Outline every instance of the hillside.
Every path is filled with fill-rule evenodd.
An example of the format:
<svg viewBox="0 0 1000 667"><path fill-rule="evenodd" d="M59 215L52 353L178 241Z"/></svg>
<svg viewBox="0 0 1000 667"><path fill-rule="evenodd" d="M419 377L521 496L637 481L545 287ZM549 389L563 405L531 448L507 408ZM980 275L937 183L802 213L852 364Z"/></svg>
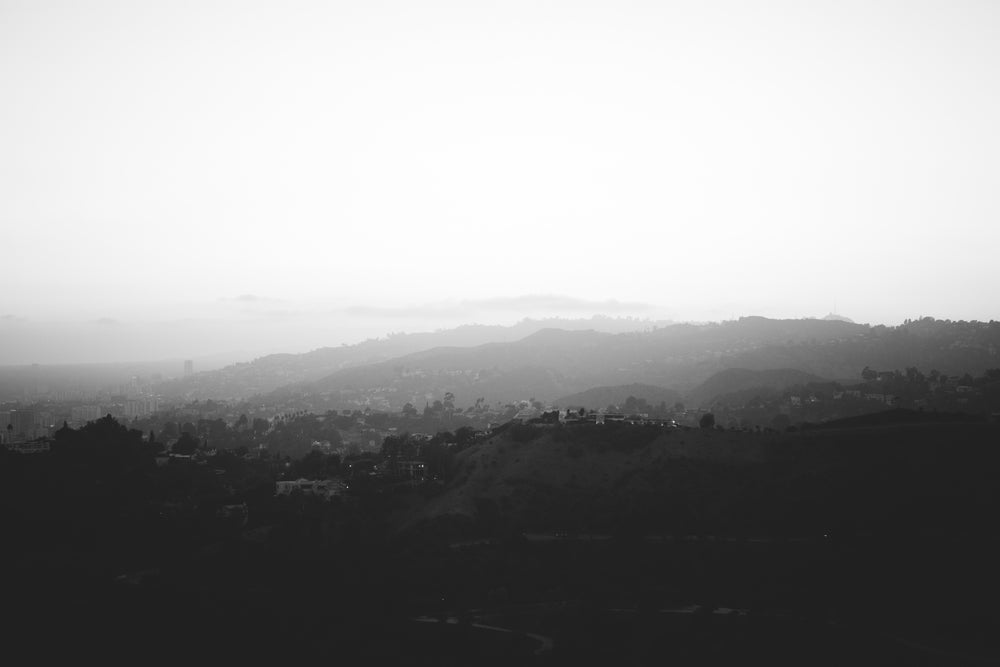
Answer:
<svg viewBox="0 0 1000 667"><path fill-rule="evenodd" d="M832 380L856 380L864 366L901 369L912 365L949 374L980 373L987 368L1000 366L1000 323L954 323L923 320L892 328L821 320L774 320L750 316L733 322L700 325L680 324L639 332L613 334L600 332L542 329L520 340L469 347L439 347L364 366L343 369L312 382L286 386L272 398L276 402L293 403L296 396L313 397L312 409L345 403L397 410L406 402L420 404L429 396L438 397L452 391L460 405L468 405L481 396L490 404L535 398L546 403L596 387L642 384L662 387L684 393L693 391L718 372L733 368L757 371L780 369L775 377L763 376L770 387L785 379L828 378ZM704 401L711 397L712 388L705 389ZM719 384L720 392L732 391Z"/></svg>
<svg viewBox="0 0 1000 667"><path fill-rule="evenodd" d="M472 528L478 521L499 516L524 531L580 530L599 532L611 532L622 507L656 487L649 484L670 469L681 471L667 461L686 458L746 462L760 457L765 440L758 438L751 446L737 451L733 446L746 440L745 434L730 434L693 430L620 429L616 434L617 445L608 444L608 431L599 433L593 428L556 431L539 429L537 438L525 441L517 432L508 432L461 452L456 462L457 475L444 494L435 498L399 522L401 532L431 524Z"/></svg>
<svg viewBox="0 0 1000 667"><path fill-rule="evenodd" d="M623 318L594 317L589 319L526 319L512 326L486 325L469 325L431 332L391 334L387 337L367 340L357 344L322 348L302 354L274 354L159 385L159 391L166 396L183 396L190 399L238 399L271 392L281 387L312 382L344 369L373 364L435 348L467 348L491 343L516 341L546 328L555 327L568 331L593 330L617 333L642 330L670 323Z"/></svg>
<svg viewBox="0 0 1000 667"><path fill-rule="evenodd" d="M567 408L574 407L584 407L590 409L603 409L609 405L622 405L630 396L639 399L644 399L649 405L657 405L664 402L667 406L672 406L682 397L677 391L658 386L636 383L626 385L595 387L582 392L562 397L553 402L554 406Z"/></svg>
<svg viewBox="0 0 1000 667"><path fill-rule="evenodd" d="M717 398L723 395L756 391L781 390L792 386L824 381L824 379L810 373L788 368L760 370L753 370L741 368L729 368L713 375L686 395L687 403L692 406L710 405Z"/></svg>
<svg viewBox="0 0 1000 667"><path fill-rule="evenodd" d="M694 429L590 426L513 429L459 453L455 477L442 494L396 518L397 531L440 530L471 534L501 530L615 533L629 528L643 533L814 536L832 533L850 534L890 530L934 534L967 533L990 523L996 500L991 489L1000 470L1000 453L993 443L1000 439L1000 425L963 422L959 423L892 423L860 428L844 427L781 435ZM991 502L969 501L976 498L994 498Z"/></svg>
<svg viewBox="0 0 1000 667"><path fill-rule="evenodd" d="M681 390L699 383L718 370L728 367L725 355L754 350L783 341L802 344L809 340L828 342L863 335L867 327L814 320L767 320L763 318L744 318L736 322L700 325L678 324L648 331L612 334L595 331L568 331L560 329L543 329L515 342L487 344L469 348L443 347L414 353L376 364L341 370L317 381L283 388L281 395L296 393L333 396L378 391L394 408L426 393L441 395L448 390L459 397L482 396L488 400L504 402L534 397L546 402L595 387L639 383Z"/></svg>

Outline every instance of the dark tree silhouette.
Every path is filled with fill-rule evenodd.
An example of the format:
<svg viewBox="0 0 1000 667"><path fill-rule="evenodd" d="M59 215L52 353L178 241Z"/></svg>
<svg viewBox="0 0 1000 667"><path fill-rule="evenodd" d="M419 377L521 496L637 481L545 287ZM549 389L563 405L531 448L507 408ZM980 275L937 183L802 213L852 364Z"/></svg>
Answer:
<svg viewBox="0 0 1000 667"><path fill-rule="evenodd" d="M198 449L199 443L198 439L189 433L185 431L178 440L172 447L171 451L176 454L187 455L193 454Z"/></svg>

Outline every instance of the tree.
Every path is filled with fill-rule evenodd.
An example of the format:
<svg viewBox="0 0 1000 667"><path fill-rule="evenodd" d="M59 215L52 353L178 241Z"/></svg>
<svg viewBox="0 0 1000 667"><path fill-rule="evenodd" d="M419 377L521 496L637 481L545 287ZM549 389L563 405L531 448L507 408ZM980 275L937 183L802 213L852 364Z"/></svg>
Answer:
<svg viewBox="0 0 1000 667"><path fill-rule="evenodd" d="M715 427L715 417L713 413L706 413L700 418L699 422L699 426L704 429L709 429Z"/></svg>
<svg viewBox="0 0 1000 667"><path fill-rule="evenodd" d="M191 455L198 449L199 443L198 439L194 437L191 433L185 431L170 450L176 454L187 455Z"/></svg>
<svg viewBox="0 0 1000 667"><path fill-rule="evenodd" d="M428 474L432 476L444 479L450 478L452 472L454 461L454 451L443 443L430 442L425 444L422 448L421 455L426 464Z"/></svg>
<svg viewBox="0 0 1000 667"><path fill-rule="evenodd" d="M875 381L878 377L878 372L874 370L867 366L865 366L861 373L862 379L866 381Z"/></svg>
<svg viewBox="0 0 1000 667"><path fill-rule="evenodd" d="M475 438L475 430L469 426L462 426L457 429L454 434L455 443L463 447L473 443Z"/></svg>
<svg viewBox="0 0 1000 667"><path fill-rule="evenodd" d="M777 414L772 418L770 426L774 429L779 431L783 431L791 426L791 420L789 416L785 414Z"/></svg>
<svg viewBox="0 0 1000 667"><path fill-rule="evenodd" d="M548 423L550 424L559 422L559 410L558 409L548 412L543 412L540 418L542 423Z"/></svg>
<svg viewBox="0 0 1000 667"><path fill-rule="evenodd" d="M327 462L323 452L313 449L295 464L295 475L311 479L317 479L325 476L327 472Z"/></svg>

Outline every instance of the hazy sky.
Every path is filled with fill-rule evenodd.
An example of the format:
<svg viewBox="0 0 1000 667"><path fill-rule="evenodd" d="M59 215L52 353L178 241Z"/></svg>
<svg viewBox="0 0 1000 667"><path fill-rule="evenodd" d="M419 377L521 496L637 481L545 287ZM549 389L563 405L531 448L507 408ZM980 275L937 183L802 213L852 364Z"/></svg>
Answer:
<svg viewBox="0 0 1000 667"><path fill-rule="evenodd" d="M1000 319L1000 261L1000 4L994 1L678 2L434 2L360 0L347 2L61 2L0 0L0 362L195 355L226 349L305 349L390 331L543 315L588 316L596 312L704 320L751 314L794 318L838 311L860 321L896 323L922 314L954 319Z"/></svg>

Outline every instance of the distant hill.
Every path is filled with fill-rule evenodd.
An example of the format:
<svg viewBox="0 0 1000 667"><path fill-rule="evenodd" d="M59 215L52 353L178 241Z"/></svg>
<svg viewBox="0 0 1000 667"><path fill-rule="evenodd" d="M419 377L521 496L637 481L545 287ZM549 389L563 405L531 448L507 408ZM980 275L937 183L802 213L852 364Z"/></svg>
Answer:
<svg viewBox="0 0 1000 667"><path fill-rule="evenodd" d="M191 379L186 393L220 397L260 395L262 404L313 409L356 406L397 410L409 401L418 407L451 391L458 407L471 405L480 397L490 404L533 398L547 403L596 387L642 384L671 389L703 401L756 381L772 387L824 379L856 383L864 366L880 369L904 369L911 366L953 375L980 374L986 369L1000 367L1000 323L954 322L925 319L894 327L862 325L817 319L785 320L748 317L734 321L709 324L676 324L620 334L585 328L588 320L574 321L575 330L540 326L540 320L514 328L463 328L430 334L401 335L341 348L329 348L304 355L277 355ZM714 385L701 386L715 374L728 369L773 373L753 379L724 376ZM528 330L521 339L472 344L478 338L512 336ZM443 341L457 341L463 344L444 345L397 354L393 353Z"/></svg>
<svg viewBox="0 0 1000 667"><path fill-rule="evenodd" d="M639 399L643 399L651 405L657 405L664 401L669 406L673 406L681 397L680 393L675 390L653 385L634 383L626 385L595 387L588 390L560 398L553 402L556 406L565 408L574 407L584 407L590 409L602 409L609 405L621 405L631 396Z"/></svg>
<svg viewBox="0 0 1000 667"><path fill-rule="evenodd" d="M281 387L314 381L344 369L372 364L434 348L447 347L461 348L479 346L489 343L518 341L543 329L557 327L564 331L588 330L618 333L629 331L640 331L670 324L671 322L597 316L587 319L526 319L512 326L488 325L468 325L432 332L391 334L387 337L367 340L357 344L322 348L302 354L272 354L247 362L234 364L224 368L161 384L160 392L169 396L184 396L191 399L238 399L271 392Z"/></svg>
<svg viewBox="0 0 1000 667"><path fill-rule="evenodd" d="M414 353L379 363L343 369L314 382L284 387L274 397L275 402L288 402L293 394L323 398L313 406L331 405L339 399L377 398L396 409L406 402L422 403L428 394L440 397L447 391L455 394L459 405L470 404L479 396L491 403L534 398L546 402L596 387L639 383L681 391L695 387L716 372L732 366L760 368L808 366L818 358L809 352L816 346L828 346L839 341L862 340L870 330L866 326L816 320L774 320L752 317L719 324L677 324L647 331L613 334L594 331L569 331L545 328L515 342L485 344L474 347L443 347ZM790 346L802 357L791 364L773 362L786 360ZM837 368L856 376L864 365L851 364L847 372L843 363Z"/></svg>
<svg viewBox="0 0 1000 667"><path fill-rule="evenodd" d="M688 393L686 398L689 405L697 407L709 404L715 399L724 395L744 392L761 389L766 390L782 390L792 386L824 381L824 379L810 373L790 368L759 370L753 370L741 368L731 368L716 373Z"/></svg>

